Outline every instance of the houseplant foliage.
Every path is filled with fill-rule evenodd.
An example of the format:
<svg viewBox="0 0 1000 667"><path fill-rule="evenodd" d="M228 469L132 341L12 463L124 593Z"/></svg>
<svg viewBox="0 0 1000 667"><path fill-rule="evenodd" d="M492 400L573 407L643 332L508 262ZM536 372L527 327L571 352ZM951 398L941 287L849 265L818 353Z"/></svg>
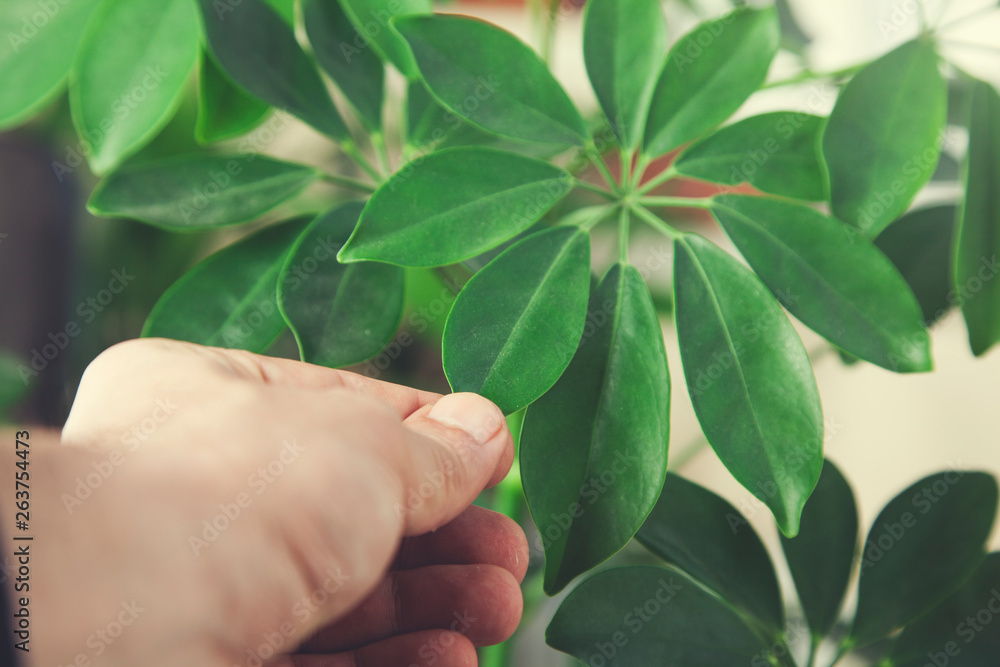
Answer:
<svg viewBox="0 0 1000 667"><path fill-rule="evenodd" d="M440 14L425 0L78 0L48 17L48 29L24 36L36 5L17 0L0 7L0 26L21 37L0 49L1 128L33 117L68 85L70 107L92 171L103 178L88 201L91 212L190 233L254 222L320 180L363 195L312 216L272 224L212 254L169 289L151 313L143 333L264 352L286 328L294 333L303 360L337 368L371 359L392 339L402 315L406 268L457 268L472 274L451 310L443 335L443 364L453 390L481 392L511 414L525 409L519 456L524 495L545 547L544 589L552 595L608 559L635 537L666 564L601 571L572 591L548 630L549 643L593 664L790 664L782 600L770 558L741 515L721 499L667 471L671 379L683 379L707 440L728 469L775 517L808 623L812 652L833 631L856 558L857 516L849 486L823 455L823 414L811 364L789 314L850 356L902 374L932 369L927 326L956 304L965 314L972 350L982 355L1000 339L1000 286L983 276L1000 242L1000 96L990 84L975 81L966 119L970 145L962 199L947 207L909 211L938 165L950 98L945 75L969 79L942 60L932 27L888 54L829 77L843 84L829 118L789 109L726 123L764 84L783 39L778 10L741 7L700 24L671 45L658 0L590 0L586 6L582 55L602 116L595 132L533 49L495 25L465 16ZM951 618L996 580L997 558L982 553L996 507L996 484L985 474L954 471L923 480L885 507L861 553L885 553L868 570L860 560L860 608L839 652L871 644L906 626L884 664L914 666L951 627ZM257 128L276 109L309 124L358 165L360 178L215 145ZM668 369L659 317L642 275L629 261L630 232L648 225L674 243L674 315L683 368ZM133 159L172 118L191 75L197 76L199 153L159 159ZM676 207L709 210L746 263L703 237L670 224ZM591 232L616 225L620 258L602 275L591 276ZM657 196L658 186L683 177L741 189L699 199ZM405 119L388 127L387 67L406 78ZM635 604L651 596L666 612L619 627ZM595 200L572 211L562 206L574 190ZM962 659L995 644L997 623ZM915 499L927 487L936 495L923 514ZM605 179L599 186L580 177L589 164ZM619 158L620 176L611 174L608 156ZM883 529L898 547L882 547Z"/></svg>

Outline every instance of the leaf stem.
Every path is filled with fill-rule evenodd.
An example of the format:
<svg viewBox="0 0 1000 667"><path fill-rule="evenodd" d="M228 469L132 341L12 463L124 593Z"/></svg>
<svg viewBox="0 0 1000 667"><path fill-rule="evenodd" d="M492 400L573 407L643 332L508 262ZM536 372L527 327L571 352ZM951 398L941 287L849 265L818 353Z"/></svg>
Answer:
<svg viewBox="0 0 1000 667"><path fill-rule="evenodd" d="M371 135L371 141L376 153L376 158L378 162L379 169L387 176L392 173L389 154L384 138L381 132L376 132Z"/></svg>
<svg viewBox="0 0 1000 667"><path fill-rule="evenodd" d="M595 215L578 226L585 231L589 231L617 208L616 206L610 205L598 207Z"/></svg>
<svg viewBox="0 0 1000 667"><path fill-rule="evenodd" d="M830 78L839 78L855 74L869 64L869 62L865 62L841 69L829 72L817 72L807 69L793 76L766 84L759 89L764 90L815 80Z"/></svg>
<svg viewBox="0 0 1000 667"><path fill-rule="evenodd" d="M846 638L839 646L838 651L833 660L828 667L835 667L835 665L853 649L853 643L850 639Z"/></svg>
<svg viewBox="0 0 1000 667"><path fill-rule="evenodd" d="M669 167L659 174L655 176L636 190L637 194L642 195L648 192L661 184L674 178L680 174L672 163Z"/></svg>
<svg viewBox="0 0 1000 667"><path fill-rule="evenodd" d="M385 179L360 152L353 142L345 142L340 145L345 155L349 157L377 183L382 183Z"/></svg>
<svg viewBox="0 0 1000 667"><path fill-rule="evenodd" d="M541 38L540 51L541 58L546 64L550 64L557 23L560 0L549 0L543 25Z"/></svg>
<svg viewBox="0 0 1000 667"><path fill-rule="evenodd" d="M347 177L324 172L320 175L322 179L331 183L371 193L378 188L373 184Z"/></svg>
<svg viewBox="0 0 1000 667"><path fill-rule="evenodd" d="M630 218L629 214L630 210L628 206L622 206L620 210L619 223L619 258L622 263L628 263L629 236Z"/></svg>
<svg viewBox="0 0 1000 667"><path fill-rule="evenodd" d="M819 648L821 641L821 637L814 635L810 635L810 650L807 662L806 667L815 667Z"/></svg>
<svg viewBox="0 0 1000 667"><path fill-rule="evenodd" d="M639 197L638 202L644 206L663 207L694 208L707 209L711 208L713 201L711 197L705 198L665 197Z"/></svg>
<svg viewBox="0 0 1000 667"><path fill-rule="evenodd" d="M645 208L641 206L633 204L630 209L639 217L656 229L667 236L674 240L683 240L683 234L649 211Z"/></svg>
<svg viewBox="0 0 1000 667"><path fill-rule="evenodd" d="M577 178L574 183L575 187L597 194L611 201L617 201L617 197L612 193L605 189Z"/></svg>
<svg viewBox="0 0 1000 667"><path fill-rule="evenodd" d="M594 146L592 145L588 147L588 155L598 170L613 193L618 194L619 192L618 185L603 159Z"/></svg>

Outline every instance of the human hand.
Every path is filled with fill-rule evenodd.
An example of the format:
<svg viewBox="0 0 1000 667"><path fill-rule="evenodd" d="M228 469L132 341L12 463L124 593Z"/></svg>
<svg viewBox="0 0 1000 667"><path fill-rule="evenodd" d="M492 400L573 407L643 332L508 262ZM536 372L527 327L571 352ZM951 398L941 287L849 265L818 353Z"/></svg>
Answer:
<svg viewBox="0 0 1000 667"><path fill-rule="evenodd" d="M522 613L519 583L527 567L527 545L520 527L504 516L470 505L483 488L501 481L513 461L512 439L500 411L485 399L471 394L436 395L302 363L164 340L141 340L118 345L97 358L85 373L59 446L34 450L37 480L45 486L37 500L36 632L31 664L208 665L348 666L476 665L474 646L500 642L514 631Z"/></svg>

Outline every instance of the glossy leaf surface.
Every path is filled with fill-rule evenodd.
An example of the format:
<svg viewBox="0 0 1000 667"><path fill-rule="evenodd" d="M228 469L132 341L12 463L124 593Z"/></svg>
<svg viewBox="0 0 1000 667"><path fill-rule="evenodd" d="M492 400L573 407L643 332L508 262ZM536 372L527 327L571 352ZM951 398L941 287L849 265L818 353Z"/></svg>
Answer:
<svg viewBox="0 0 1000 667"><path fill-rule="evenodd" d="M269 105L250 95L233 83L220 70L208 54L203 54L200 64L199 77L199 101L196 136L200 143L211 143L241 136L258 126L267 116L271 109Z"/></svg>

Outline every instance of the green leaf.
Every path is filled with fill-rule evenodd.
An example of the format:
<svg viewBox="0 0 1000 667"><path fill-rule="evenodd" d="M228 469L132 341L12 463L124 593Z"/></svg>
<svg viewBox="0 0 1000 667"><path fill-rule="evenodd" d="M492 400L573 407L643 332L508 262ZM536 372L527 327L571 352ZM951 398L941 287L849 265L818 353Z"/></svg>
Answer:
<svg viewBox="0 0 1000 667"><path fill-rule="evenodd" d="M686 150L676 162L675 167L681 174L717 183L736 185L748 182L761 191L777 195L811 201L825 200L825 177L819 154L819 140L825 118L794 112L775 112L752 117L723 128Z"/></svg>
<svg viewBox="0 0 1000 667"><path fill-rule="evenodd" d="M322 133L341 142L349 142L350 135L331 99L324 83L313 63L301 49L291 28L273 8L261 0L243 0L235 6L213 0L199 0L204 18L208 47L217 64L234 82L259 99L296 116Z"/></svg>
<svg viewBox="0 0 1000 667"><path fill-rule="evenodd" d="M670 51L655 88L645 129L643 153L650 156L661 155L695 138L729 118L764 81L780 43L780 26L774 9L757 10L740 8L721 18L703 23L681 39Z"/></svg>
<svg viewBox="0 0 1000 667"><path fill-rule="evenodd" d="M392 338L398 326L403 306L404 272L401 268L380 263L360 262L344 265L337 262L336 253L353 230L363 207L363 203L350 203L338 207L315 219L295 243L288 255L278 282L279 306L298 343L301 359L306 362L331 367L340 367L362 362L378 354Z"/></svg>
<svg viewBox="0 0 1000 667"><path fill-rule="evenodd" d="M197 122L195 131L197 140L202 143L211 143L241 136L258 126L269 114L271 107L265 103L249 95L229 80L218 68L207 54L203 54L200 62L199 79L199 102Z"/></svg>
<svg viewBox="0 0 1000 667"><path fill-rule="evenodd" d="M985 542L989 536L995 517L998 498L997 483L991 475L982 472L950 471L929 476L919 481L897 496L881 511L869 532L862 551L857 612L850 638L854 646L863 646L880 639L920 616L951 593L973 573L983 559Z"/></svg>
<svg viewBox="0 0 1000 667"><path fill-rule="evenodd" d="M533 234L510 247L472 277L457 298L446 323L443 341L443 365L453 391L479 393L494 402L507 414L520 410L549 390L570 363L580 339L586 319L590 282L590 234L578 228L563 226Z"/></svg>
<svg viewBox="0 0 1000 667"><path fill-rule="evenodd" d="M917 298L927 325L933 324L949 311L956 300L956 295L952 290L951 272L952 244L957 214L957 209L953 204L917 210L906 214L883 231L875 240L876 246L891 260L907 282Z"/></svg>
<svg viewBox="0 0 1000 667"><path fill-rule="evenodd" d="M931 370L930 343L916 298L894 265L868 240L840 222L802 204L739 195L717 197L712 211L749 264L784 306L805 324L850 354L896 372L921 372Z"/></svg>
<svg viewBox="0 0 1000 667"><path fill-rule="evenodd" d="M259 353L264 352L286 328L277 304L277 280L288 250L309 220L301 220L267 228L224 248L205 259L177 280L161 297L148 317L142 332L142 337L162 337L208 345L247 350Z"/></svg>
<svg viewBox="0 0 1000 667"><path fill-rule="evenodd" d="M101 181L95 189L88 203L88 210L95 215L116 218L130 218L175 231L204 229L234 224L252 220L299 193L320 175L314 168L280 161L257 154L235 155L195 155L168 158L150 163L125 166Z"/></svg>
<svg viewBox="0 0 1000 667"><path fill-rule="evenodd" d="M851 487L833 463L827 460L815 490L806 504L802 516L800 533L793 539L781 537L782 547L794 580L798 595L813 635L819 637L828 635L837 621L853 569L858 540L858 512Z"/></svg>
<svg viewBox="0 0 1000 667"><path fill-rule="evenodd" d="M822 466L823 420L819 395L805 348L783 311L758 278L735 259L698 235L687 235L677 245L675 264L675 316L685 377L695 411L709 444L736 479L770 508L782 533L792 537L798 532L801 510L819 478Z"/></svg>
<svg viewBox="0 0 1000 667"><path fill-rule="evenodd" d="M979 667L994 664L1000 653L1000 596L1000 552L989 554L970 579L950 597L923 616L907 625L893 647L890 659L891 667L926 667L930 664L951 667Z"/></svg>
<svg viewBox="0 0 1000 667"><path fill-rule="evenodd" d="M445 122L447 118L455 118L452 114L439 105L430 94L422 82L417 80L408 82L407 95L406 120L406 145L412 149L419 149L424 153L428 152L431 145L437 143L456 128L459 124L456 119L450 123Z"/></svg>
<svg viewBox="0 0 1000 667"><path fill-rule="evenodd" d="M356 34L345 47L345 52L354 55L370 46L384 59L392 63L398 70L411 79L418 76L417 68L406 42L391 27L390 21L393 17L414 14L429 14L433 12L433 0L341 0L342 7L354 25Z"/></svg>
<svg viewBox="0 0 1000 667"><path fill-rule="evenodd" d="M969 152L965 169L966 195L962 212L957 247L957 258L955 266L955 285L969 332L970 345L977 356L986 353L1000 338L1000 281L995 280L999 269L997 254L1000 250L1000 96L994 88L985 82L977 82L973 98L970 131Z"/></svg>
<svg viewBox="0 0 1000 667"><path fill-rule="evenodd" d="M339 254L340 261L374 260L414 267L440 266L465 260L493 247L527 229L572 189L571 176L563 170L548 163L510 153L482 148L455 148L443 150L420 157L403 167L372 196L354 233Z"/></svg>
<svg viewBox="0 0 1000 667"><path fill-rule="evenodd" d="M941 151L941 138L947 115L947 88L939 70L938 57L932 43L926 39L907 43L865 67L841 91L824 133L822 147L829 172L832 210L836 217L859 228L866 236L873 237L904 212L935 171Z"/></svg>
<svg viewBox="0 0 1000 667"><path fill-rule="evenodd" d="M546 642L552 647L572 655L589 665L612 665L616 667L648 667L655 665L693 667L745 667L750 664L767 664L768 649L735 611L675 568L642 565L609 569L592 576L570 593L558 610L546 631Z"/></svg>
<svg viewBox="0 0 1000 667"><path fill-rule="evenodd" d="M311 44L320 63L355 110L368 130L375 131L381 127L384 81L384 64L371 49L354 50L349 46L357 34L349 22L338 0L305 0L303 7L305 26Z"/></svg>
<svg viewBox="0 0 1000 667"><path fill-rule="evenodd" d="M263 0L289 25L294 27L295 21L295 0ZM234 5L239 3L229 3Z"/></svg>
<svg viewBox="0 0 1000 667"><path fill-rule="evenodd" d="M5 0L0 6L0 88L0 129L15 126L31 118L58 95L69 72L89 18L100 0L74 0L70 2L40 4L38 0Z"/></svg>
<svg viewBox="0 0 1000 667"><path fill-rule="evenodd" d="M668 445L670 384L662 333L649 293L636 268L616 263L591 296L584 333L574 358L557 383L527 410L520 439L520 466L526 499L545 551L544 590L551 595L564 588L575 577L600 564L623 547L636 533L655 503L665 479Z"/></svg>
<svg viewBox="0 0 1000 667"><path fill-rule="evenodd" d="M635 537L651 551L715 592L730 605L741 609L758 622L774 637L784 631L784 612L780 589L770 557L757 534L739 511L724 499L704 488L672 473L668 473L660 499Z"/></svg>
<svg viewBox="0 0 1000 667"><path fill-rule="evenodd" d="M423 79L430 91L439 102L458 116L489 132L511 138L547 144L582 145L588 137L586 126L573 104L538 55L513 35L493 25L473 18L451 15L435 15L396 19L392 23L409 43Z"/></svg>
<svg viewBox="0 0 1000 667"><path fill-rule="evenodd" d="M179 104L185 84L199 57L199 32L197 14L189 0L107 0L91 19L78 51L71 75L70 102L74 124L83 142L89 149L88 161L94 173L103 174L115 168L150 141L169 121Z"/></svg>
<svg viewBox="0 0 1000 667"><path fill-rule="evenodd" d="M666 50L666 30L660 0L592 0L587 3L584 24L583 49L588 76L607 119L624 147L632 150L640 140L654 85L661 66L660 54Z"/></svg>
<svg viewBox="0 0 1000 667"><path fill-rule="evenodd" d="M23 360L8 351L0 350L0 423L6 422L11 415L11 411L28 395L35 383L36 372L28 367Z"/></svg>

